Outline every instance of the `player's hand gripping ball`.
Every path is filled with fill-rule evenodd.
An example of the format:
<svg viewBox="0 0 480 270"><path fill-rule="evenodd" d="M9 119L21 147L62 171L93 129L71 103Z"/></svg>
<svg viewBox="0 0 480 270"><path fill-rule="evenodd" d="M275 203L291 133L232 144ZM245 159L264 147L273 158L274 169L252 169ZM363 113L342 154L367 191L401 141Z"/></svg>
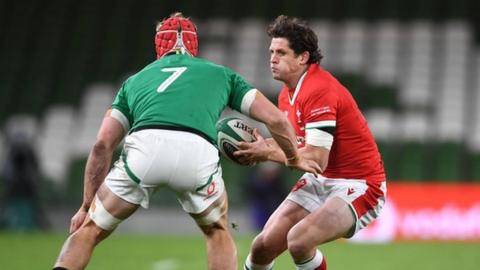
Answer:
<svg viewBox="0 0 480 270"><path fill-rule="evenodd" d="M233 117L227 117L218 121L216 126L218 134L217 143L219 149L223 156L232 161L243 166L233 154L235 151L239 150L237 144L240 142L251 142L255 140L253 133L254 128L243 120L239 118Z"/></svg>

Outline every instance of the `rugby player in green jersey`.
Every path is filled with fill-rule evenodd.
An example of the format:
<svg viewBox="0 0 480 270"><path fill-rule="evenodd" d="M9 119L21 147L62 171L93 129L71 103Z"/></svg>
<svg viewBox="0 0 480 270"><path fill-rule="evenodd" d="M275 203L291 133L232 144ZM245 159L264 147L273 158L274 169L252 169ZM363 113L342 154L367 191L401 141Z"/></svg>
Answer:
<svg viewBox="0 0 480 270"><path fill-rule="evenodd" d="M147 208L152 194L160 187L168 187L174 190L183 209L192 216L205 236L208 256L208 269L237 270L236 247L228 230L227 215L228 203L217 149L215 145L217 133L215 127L222 111L228 106L265 124L285 154L287 167L314 173L320 173L320 168L315 162L298 157L294 131L286 117L258 91L245 82L243 78L226 67L196 57L198 50L196 26L180 13L175 13L157 25L155 40L157 60L126 80L118 92L110 110L106 113L87 161L84 180L84 195L81 207L71 220L70 235L64 244L54 268L74 270L85 268L96 245L111 234L118 224L137 210L139 206ZM112 153L125 138L122 155L110 170Z"/></svg>

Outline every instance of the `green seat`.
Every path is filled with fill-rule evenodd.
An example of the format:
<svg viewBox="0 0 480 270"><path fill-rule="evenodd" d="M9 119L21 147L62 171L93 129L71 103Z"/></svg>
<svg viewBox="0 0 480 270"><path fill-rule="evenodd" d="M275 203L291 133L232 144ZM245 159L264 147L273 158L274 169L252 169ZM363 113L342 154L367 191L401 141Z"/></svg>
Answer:
<svg viewBox="0 0 480 270"><path fill-rule="evenodd" d="M398 154L399 156L398 164L399 168L398 174L399 180L407 181L414 180L424 180L428 164L428 146L422 143L410 142L400 146Z"/></svg>
<svg viewBox="0 0 480 270"><path fill-rule="evenodd" d="M365 100L367 108L389 108L391 109L396 107L396 94L393 87L385 85L381 85L377 86L369 86L367 90L366 100Z"/></svg>
<svg viewBox="0 0 480 270"><path fill-rule="evenodd" d="M480 153L471 153L469 157L469 165L467 169L468 177L467 179L470 180L478 182L480 182Z"/></svg>
<svg viewBox="0 0 480 270"><path fill-rule="evenodd" d="M432 165L433 173L433 180L446 181L455 181L464 179L465 171L463 167L465 163L464 161L465 157L464 148L462 144L454 143L441 143L435 145L432 153L434 153L432 158L433 166Z"/></svg>
<svg viewBox="0 0 480 270"><path fill-rule="evenodd" d="M390 143L379 141L378 140L377 145L383 161L384 163L384 167L387 179L390 180L396 180L400 179L398 164L398 154L399 148L398 144Z"/></svg>

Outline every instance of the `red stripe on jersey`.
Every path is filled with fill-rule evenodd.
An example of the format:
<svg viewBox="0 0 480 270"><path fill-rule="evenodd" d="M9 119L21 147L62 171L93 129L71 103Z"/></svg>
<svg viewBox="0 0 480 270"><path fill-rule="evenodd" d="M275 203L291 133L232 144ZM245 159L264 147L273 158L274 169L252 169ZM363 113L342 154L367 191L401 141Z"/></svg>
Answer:
<svg viewBox="0 0 480 270"><path fill-rule="evenodd" d="M354 207L359 219L366 213L370 210L372 210L377 206L379 202L379 198L384 197L384 193L383 192L380 188L381 182L374 182L376 183L369 184L367 189L365 193L357 198L352 202L352 206Z"/></svg>

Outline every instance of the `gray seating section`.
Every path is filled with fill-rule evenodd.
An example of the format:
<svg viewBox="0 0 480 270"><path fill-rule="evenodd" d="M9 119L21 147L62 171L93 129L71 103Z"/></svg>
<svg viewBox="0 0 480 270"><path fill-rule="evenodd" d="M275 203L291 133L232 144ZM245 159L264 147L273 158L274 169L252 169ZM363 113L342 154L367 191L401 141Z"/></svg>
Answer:
<svg viewBox="0 0 480 270"><path fill-rule="evenodd" d="M473 31L465 21L454 20L437 23L425 20L401 21L386 19L373 22L353 19L343 21L321 20L311 20L312 27L319 36L319 44L325 56L322 64L341 80L342 74L358 74L374 85L386 85L393 89L399 107L377 108L365 108L365 114L374 133L381 142L410 143L434 142L461 144L465 141L468 148L475 153L480 153L480 49L474 42ZM42 168L48 177L60 182L64 179L67 167L72 159L87 156L104 114L112 102L117 86L112 83L91 83L83 92L81 102L67 105L53 104L38 117L30 116L10 116L5 125L0 140L15 129L23 129L36 139L42 163ZM282 84L271 79L268 48L270 41L265 32L267 21L255 18L245 18L237 21L225 18L198 19L201 40L200 56L228 66L243 75L247 81L270 96L276 96ZM100 71L110 77L116 74L107 72L109 66L101 66ZM48 92L49 84L45 83L40 87ZM69 53L67 60L75 55ZM71 75L63 74L66 79ZM116 50L115 55L122 54Z"/></svg>

